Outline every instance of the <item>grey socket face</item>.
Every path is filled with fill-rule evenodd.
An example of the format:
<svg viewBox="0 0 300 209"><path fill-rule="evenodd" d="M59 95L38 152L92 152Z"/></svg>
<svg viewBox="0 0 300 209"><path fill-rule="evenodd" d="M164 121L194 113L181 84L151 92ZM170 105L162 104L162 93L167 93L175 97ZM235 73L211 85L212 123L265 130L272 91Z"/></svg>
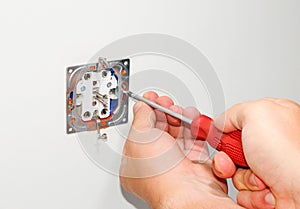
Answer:
<svg viewBox="0 0 300 209"><path fill-rule="evenodd" d="M128 121L128 97L124 92L129 85L130 59L124 59L122 60L108 61L105 65L98 63L92 63L83 65L68 67L66 71L67 75L66 85L67 83L66 100L66 120L67 132L68 134L95 130L125 123Z"/></svg>

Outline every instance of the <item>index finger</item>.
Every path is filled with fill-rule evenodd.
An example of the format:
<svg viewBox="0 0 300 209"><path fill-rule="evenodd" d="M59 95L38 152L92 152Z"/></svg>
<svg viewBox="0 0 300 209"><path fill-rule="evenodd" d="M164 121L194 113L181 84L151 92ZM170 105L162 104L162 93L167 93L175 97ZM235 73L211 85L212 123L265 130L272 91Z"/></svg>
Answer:
<svg viewBox="0 0 300 209"><path fill-rule="evenodd" d="M233 106L227 110L223 113L216 117L214 121L214 125L219 129L224 131L225 132L231 132L237 130L242 130L243 126L244 128L245 118L245 113L247 110L248 103L242 103Z"/></svg>

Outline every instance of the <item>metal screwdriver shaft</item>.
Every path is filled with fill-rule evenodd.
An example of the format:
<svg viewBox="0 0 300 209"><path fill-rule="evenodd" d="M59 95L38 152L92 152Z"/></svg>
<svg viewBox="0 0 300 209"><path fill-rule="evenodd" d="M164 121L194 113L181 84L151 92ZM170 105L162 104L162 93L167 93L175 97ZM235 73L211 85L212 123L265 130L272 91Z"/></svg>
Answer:
<svg viewBox="0 0 300 209"><path fill-rule="evenodd" d="M226 153L232 160L235 164L241 167L249 168L243 152L242 142L241 137L241 131L237 130L229 133L224 133L216 128L213 124L213 120L209 117L205 115L201 114L193 120L171 110L161 106L154 102L144 98L140 96L129 91L124 92L130 97L136 100L141 101L149 105L154 108L158 109L190 125L191 133L196 139L204 141L206 140L212 147L218 150Z"/></svg>
<svg viewBox="0 0 300 209"><path fill-rule="evenodd" d="M138 101L141 101L147 104L152 107L160 110L167 114L179 119L184 122L188 124L191 124L193 120L182 115L171 110L160 105L141 96L130 91L126 91L125 94L126 92L128 96Z"/></svg>

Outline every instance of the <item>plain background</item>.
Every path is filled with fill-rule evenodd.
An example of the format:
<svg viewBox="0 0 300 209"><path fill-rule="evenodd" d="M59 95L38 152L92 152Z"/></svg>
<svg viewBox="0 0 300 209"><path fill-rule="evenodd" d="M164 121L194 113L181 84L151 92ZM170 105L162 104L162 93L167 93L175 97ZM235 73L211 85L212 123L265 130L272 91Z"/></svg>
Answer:
<svg viewBox="0 0 300 209"><path fill-rule="evenodd" d="M85 1L63 0L42 1L32 0L22 1L0 1L0 40L1 80L0 85L1 93L0 114L1 118L0 153L0 208L7 209L69 208L76 209L87 208L91 209L106 208L134 208L122 195L118 182L118 178L103 171L93 164L86 156L74 136L66 136L65 131L65 68L70 65L84 63L100 49L115 40L129 35L148 32L169 34L185 40L197 47L209 60L212 64L223 86L227 107L239 102L266 97L284 97L300 102L300 56L300 2L296 0L277 1L273 0L184 1L164 0L154 0L150 1L134 0ZM146 206L133 199L142 209Z"/></svg>

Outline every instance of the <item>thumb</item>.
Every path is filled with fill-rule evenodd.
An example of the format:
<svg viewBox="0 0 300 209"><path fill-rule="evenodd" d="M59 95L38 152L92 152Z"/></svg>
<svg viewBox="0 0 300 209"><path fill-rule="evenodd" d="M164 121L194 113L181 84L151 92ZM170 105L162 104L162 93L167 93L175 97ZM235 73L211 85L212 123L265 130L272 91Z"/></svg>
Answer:
<svg viewBox="0 0 300 209"><path fill-rule="evenodd" d="M244 124L245 118L245 108L247 104L243 103L244 104L239 104L235 105L227 110L223 113L215 118L214 123L214 124L218 129L222 130L227 133L227 132L231 132L237 130L242 130Z"/></svg>
<svg viewBox="0 0 300 209"><path fill-rule="evenodd" d="M140 101L134 105L133 110L134 114L134 118L132 124L132 128L133 128L137 131L143 131L143 132L155 127L156 117L154 112L152 108L146 104Z"/></svg>
<svg viewBox="0 0 300 209"><path fill-rule="evenodd" d="M221 152L216 153L213 159L212 164L212 169L215 175L219 177L220 178L231 178L234 174L236 171L236 167L233 162L227 154L221 151Z"/></svg>
<svg viewBox="0 0 300 209"><path fill-rule="evenodd" d="M246 208L253 209L274 209L276 204L275 203L276 201L273 195L270 191L269 189L265 189L261 191L240 191L237 196L237 203L242 206Z"/></svg>

